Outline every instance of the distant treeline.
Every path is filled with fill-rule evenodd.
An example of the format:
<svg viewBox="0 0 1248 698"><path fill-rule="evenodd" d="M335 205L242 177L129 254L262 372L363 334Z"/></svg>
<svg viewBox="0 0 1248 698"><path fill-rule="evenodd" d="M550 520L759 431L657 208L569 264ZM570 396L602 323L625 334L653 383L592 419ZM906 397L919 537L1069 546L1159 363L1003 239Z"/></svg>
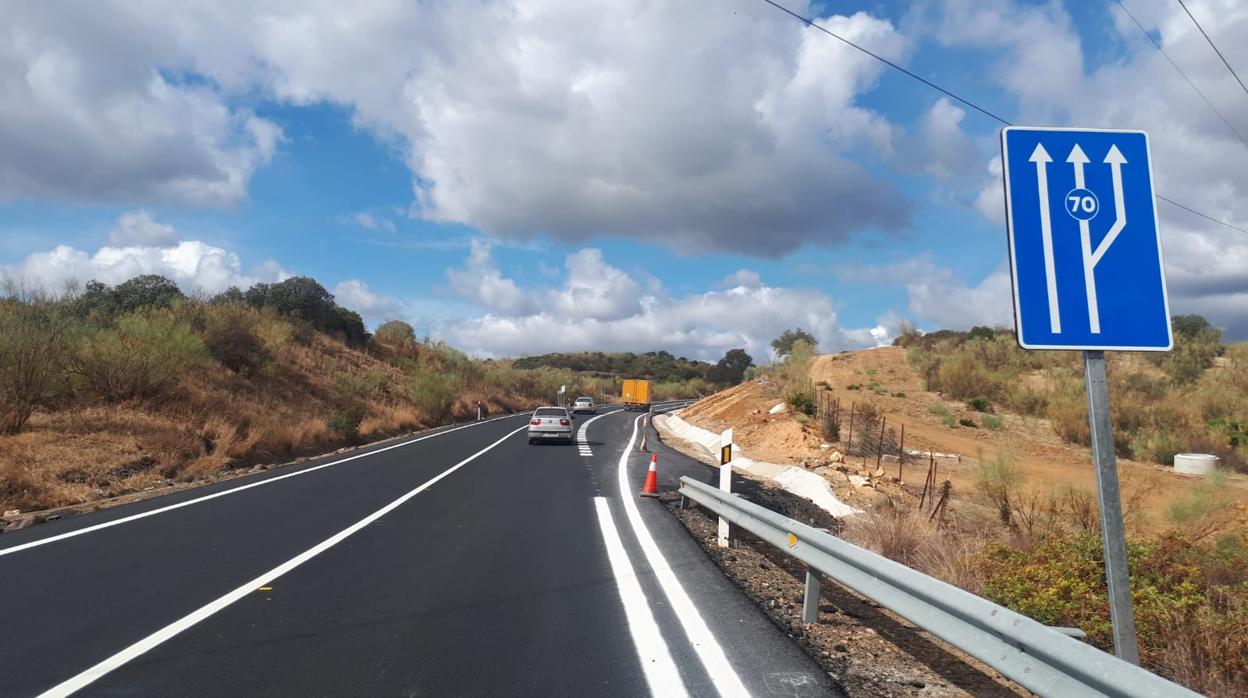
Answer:
<svg viewBox="0 0 1248 698"><path fill-rule="evenodd" d="M706 378L713 365L707 362L677 357L666 351L657 351L638 354L630 352L620 353L588 352L566 353L552 353L515 359L513 364L516 368L529 369L547 367L633 378L643 378L661 382L681 381Z"/></svg>

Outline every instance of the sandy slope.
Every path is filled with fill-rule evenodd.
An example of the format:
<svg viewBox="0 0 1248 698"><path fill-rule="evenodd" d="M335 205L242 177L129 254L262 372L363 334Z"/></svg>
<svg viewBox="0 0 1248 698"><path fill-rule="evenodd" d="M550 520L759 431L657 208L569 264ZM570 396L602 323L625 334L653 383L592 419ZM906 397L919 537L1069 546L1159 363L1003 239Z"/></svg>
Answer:
<svg viewBox="0 0 1248 698"><path fill-rule="evenodd" d="M1001 413L1002 429L995 431L981 427L945 426L929 408L942 404L954 419L967 418L980 425L982 416L958 402L924 390L919 376L910 368L902 348L888 347L856 352L815 357L810 375L817 389L840 399L845 414L853 403L870 402L880 409L890 427L905 426L905 448L962 454L961 462L942 458L938 464L939 479L951 479L955 492L974 488L980 458L990 458L1000 451L1011 452L1028 488L1046 490L1066 485L1095 492L1095 477L1088 450L1067 445L1055 435L1048 420ZM822 437L815 423L801 424L790 413L771 415L768 410L783 400L777 386L763 380L745 383L707 398L684 410L683 418L706 429L734 428L735 438L754 458L779 463L803 464L813 468L826 463L832 449L821 449ZM1170 468L1142 462L1119 460L1125 499L1149 520L1155 520L1169 502L1186 495L1194 481L1172 472ZM902 475L907 484L923 483L928 460L910 456ZM1234 476L1229 484L1242 514L1248 521L1248 477ZM851 471L863 466L861 458L851 458ZM896 477L896 465L891 465L887 474ZM874 460L865 469L875 471Z"/></svg>

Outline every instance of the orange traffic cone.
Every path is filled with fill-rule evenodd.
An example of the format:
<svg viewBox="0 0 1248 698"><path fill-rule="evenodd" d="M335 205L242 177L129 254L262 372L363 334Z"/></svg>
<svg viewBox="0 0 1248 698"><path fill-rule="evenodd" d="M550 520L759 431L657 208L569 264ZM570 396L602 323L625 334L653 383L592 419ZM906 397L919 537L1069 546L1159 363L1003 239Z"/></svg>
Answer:
<svg viewBox="0 0 1248 698"><path fill-rule="evenodd" d="M658 496L657 467L657 454L653 454L651 460L644 487L641 491L641 495L646 496Z"/></svg>
<svg viewBox="0 0 1248 698"><path fill-rule="evenodd" d="M649 450L647 444L647 432L643 430L643 437L640 443L639 447L639 451L643 452L647 452Z"/></svg>

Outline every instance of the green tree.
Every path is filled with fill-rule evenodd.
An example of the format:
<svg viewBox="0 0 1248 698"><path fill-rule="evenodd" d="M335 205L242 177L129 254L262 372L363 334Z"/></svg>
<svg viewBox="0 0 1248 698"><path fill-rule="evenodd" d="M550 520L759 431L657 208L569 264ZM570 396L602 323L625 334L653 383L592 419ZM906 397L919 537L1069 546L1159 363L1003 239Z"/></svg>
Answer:
<svg viewBox="0 0 1248 698"><path fill-rule="evenodd" d="M753 365L753 358L743 349L738 348L730 350L713 366L706 372L706 379L714 383L725 385L735 385L741 382L747 369Z"/></svg>
<svg viewBox="0 0 1248 698"><path fill-rule="evenodd" d="M174 282L165 277L152 274L147 274L134 277L114 287L112 293L114 300L114 313L123 314L145 309L169 307L179 301L184 300L185 296Z"/></svg>
<svg viewBox="0 0 1248 698"><path fill-rule="evenodd" d="M409 349L415 346L417 341L414 329L409 323L397 320L384 322L372 336L376 342L394 349Z"/></svg>
<svg viewBox="0 0 1248 698"><path fill-rule="evenodd" d="M780 358L787 357L793 350L795 342L800 341L804 341L807 345L809 350L813 352L817 346L817 341L813 335L800 328L796 328L785 331L777 338L771 342L771 347Z"/></svg>
<svg viewBox="0 0 1248 698"><path fill-rule="evenodd" d="M1185 315L1176 315L1172 317L1172 327L1175 334L1190 338L1194 338L1200 335L1207 330L1215 329L1205 317L1195 314L1189 314Z"/></svg>

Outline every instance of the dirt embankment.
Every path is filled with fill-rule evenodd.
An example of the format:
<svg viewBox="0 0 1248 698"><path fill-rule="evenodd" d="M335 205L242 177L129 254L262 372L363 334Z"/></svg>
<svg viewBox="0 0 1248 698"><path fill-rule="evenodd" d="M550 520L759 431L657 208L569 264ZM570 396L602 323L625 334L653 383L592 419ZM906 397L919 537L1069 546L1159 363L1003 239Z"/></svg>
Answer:
<svg viewBox="0 0 1248 698"><path fill-rule="evenodd" d="M235 373L214 362L206 362L159 395L116 403L72 405L36 412L20 433L0 436L0 530L27 525L39 519L30 512L84 507L94 508L237 475L258 467L284 463L447 423L475 418L478 399L489 416L530 408L536 401L473 388L463 389L445 413L430 417L408 398L411 380L401 369L374 355L312 331L301 342L286 338L268 343L273 360L257 371Z"/></svg>
<svg viewBox="0 0 1248 698"><path fill-rule="evenodd" d="M779 387L763 379L745 383L697 402L681 412L685 420L712 431L733 427L735 441L754 459L800 465L819 470L831 478L839 496L848 489L857 489L841 498L856 504L872 499L873 489L849 488L847 473L870 475L876 471L875 457L849 456L845 465L831 462L834 453L845 452L849 413L865 403L875 407L890 429L904 429L905 450L957 454L960 458L937 458L938 480L951 480L954 492L972 492L979 478L979 463L1003 453L1009 455L1026 488L1040 490L1068 487L1095 492L1095 474L1088 450L1063 443L1047 419L1004 413L986 415L926 389L908 362L903 348L888 347L849 353L816 356L811 364L811 385L828 400L839 400L842 417L842 441L826 444L815 419L803 423L790 411L774 415L768 412L784 399ZM1126 506L1133 509L1135 524L1146 527L1158 521L1170 503L1187 496L1195 481L1156 464L1118 459ZM904 483L921 487L929 465L927 457L909 454L901 470ZM1248 477L1234 474L1227 484L1248 524ZM896 477L898 464L893 459L885 469L889 479ZM877 480L872 486L888 487Z"/></svg>

